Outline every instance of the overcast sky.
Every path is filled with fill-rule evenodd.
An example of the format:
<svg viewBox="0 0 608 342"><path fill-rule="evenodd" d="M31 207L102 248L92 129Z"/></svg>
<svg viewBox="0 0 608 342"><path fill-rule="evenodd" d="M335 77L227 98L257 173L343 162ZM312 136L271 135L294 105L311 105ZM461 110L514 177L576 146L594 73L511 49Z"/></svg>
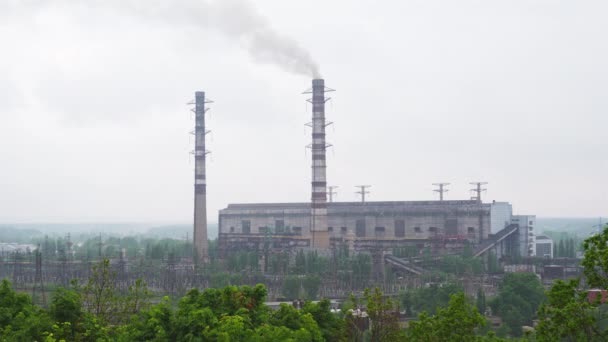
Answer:
<svg viewBox="0 0 608 342"><path fill-rule="evenodd" d="M465 0L329 1L255 0L255 7L247 1L229 1L232 7L223 11L194 0L167 1L172 7L141 8L161 1L84 1L0 0L0 222L188 221L192 219L193 184L192 131L194 121L187 105L196 90L205 91L214 102L208 117L208 149L212 151L207 164L209 221L216 222L218 210L234 202L308 201L310 197L310 155L305 149L311 135L304 125L312 116L301 92L310 87L310 76L297 67L295 73L252 50L249 25L260 25L297 53L308 52L330 87L337 89L327 107L327 119L336 123L329 127L328 184L338 186L338 201L356 200L354 184L372 184L370 200L426 200L436 198L431 182L452 182L447 199L469 199L469 181L489 181L486 199L512 202L515 213L545 216L607 216L608 46L606 42L608 1Z"/></svg>

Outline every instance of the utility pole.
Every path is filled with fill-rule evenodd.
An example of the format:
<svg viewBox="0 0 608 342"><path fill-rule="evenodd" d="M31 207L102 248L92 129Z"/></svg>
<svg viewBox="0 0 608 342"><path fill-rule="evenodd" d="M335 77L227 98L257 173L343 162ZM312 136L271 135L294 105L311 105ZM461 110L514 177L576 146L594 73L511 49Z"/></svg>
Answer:
<svg viewBox="0 0 608 342"><path fill-rule="evenodd" d="M434 192L438 192L440 197L439 200L442 201L444 200L444 193L448 192L450 190L446 189L447 184L448 185L450 185L450 183L433 183L432 185L438 186L438 189L433 190Z"/></svg>
<svg viewBox="0 0 608 342"><path fill-rule="evenodd" d="M100 262L102 259L102 250L103 246L102 237L101 233L99 234L98 251L98 255Z"/></svg>
<svg viewBox="0 0 608 342"><path fill-rule="evenodd" d="M43 283L42 270L42 254L40 250L40 246L37 247L39 248L35 250L35 276L34 285L32 289L32 300L36 301L36 295L37 291L40 291L42 299L42 305L46 307L46 297Z"/></svg>
<svg viewBox="0 0 608 342"><path fill-rule="evenodd" d="M366 194L369 194L370 192L366 190L368 188L372 186L370 185L358 185L354 187L361 189L358 191L354 193L356 193L361 195L361 202L364 203L365 203L365 198Z"/></svg>
<svg viewBox="0 0 608 342"><path fill-rule="evenodd" d="M598 234L601 234L603 229L603 226L602 217L599 217L599 223L598 225L594 225L593 227L597 227L598 229Z"/></svg>
<svg viewBox="0 0 608 342"><path fill-rule="evenodd" d="M338 188L338 186L328 186L328 188L329 202L333 202L333 196L337 194L336 190L335 192L334 190Z"/></svg>
<svg viewBox="0 0 608 342"><path fill-rule="evenodd" d="M472 198L473 199L479 201L477 202L482 202L481 194L482 192L488 190L484 188L481 187L484 185L489 184L486 182L472 182L468 183L475 186L475 187L469 190L476 193L476 197Z"/></svg>

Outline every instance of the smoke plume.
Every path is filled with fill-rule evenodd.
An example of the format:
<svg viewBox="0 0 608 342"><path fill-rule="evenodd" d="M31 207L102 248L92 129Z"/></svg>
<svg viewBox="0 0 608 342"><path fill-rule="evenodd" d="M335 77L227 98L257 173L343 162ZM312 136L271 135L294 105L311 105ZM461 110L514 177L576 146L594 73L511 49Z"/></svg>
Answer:
<svg viewBox="0 0 608 342"><path fill-rule="evenodd" d="M267 18L260 14L251 1L245 0L136 0L98 0L100 5L106 5L111 4L115 9L132 11L147 19L161 20L171 24L178 24L218 30L230 38L240 41L247 49L255 62L275 65L288 72L310 76L316 78L320 77L319 66L313 59L309 52L296 41L277 31L271 25Z"/></svg>

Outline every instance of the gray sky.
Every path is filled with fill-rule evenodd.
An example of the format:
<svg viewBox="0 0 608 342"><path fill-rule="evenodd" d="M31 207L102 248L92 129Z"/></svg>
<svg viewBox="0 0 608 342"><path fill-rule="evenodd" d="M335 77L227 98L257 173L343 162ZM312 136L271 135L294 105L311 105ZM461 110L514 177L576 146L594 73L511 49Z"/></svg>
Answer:
<svg viewBox="0 0 608 342"><path fill-rule="evenodd" d="M309 87L311 77L289 71L290 67L268 63L275 57L253 51L249 25L260 25L273 35L259 44L286 43L290 52L308 51L319 66L327 85L338 90L327 108L327 117L336 124L329 128L328 182L339 187L338 200L355 200L354 184L372 184L370 200L422 200L434 198L431 182L452 182L447 199L468 199L468 181L489 181L487 199L511 201L517 213L545 216L607 216L607 196L608 62L606 1L497 1L449 0L389 1L255 0L255 7L246 1L228 1L234 7L215 12L193 0L171 1L171 8L163 8L158 0L109 1L114 5L98 5L104 1L79 1L1 0L0 9L0 222L154 221L190 221L192 216L193 178L192 139L188 133L195 124L186 104L197 90L205 90L214 101L207 122L213 133L209 136L208 189L209 221L217 221L217 210L232 202L308 201L310 194L310 155L304 151L311 137L303 125L312 116L301 92Z"/></svg>

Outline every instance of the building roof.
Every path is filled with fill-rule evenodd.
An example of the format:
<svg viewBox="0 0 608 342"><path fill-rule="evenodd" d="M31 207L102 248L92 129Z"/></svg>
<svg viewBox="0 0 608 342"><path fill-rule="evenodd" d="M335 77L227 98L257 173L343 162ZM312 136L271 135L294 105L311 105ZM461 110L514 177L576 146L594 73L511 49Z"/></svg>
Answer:
<svg viewBox="0 0 608 342"><path fill-rule="evenodd" d="M354 213L359 214L363 213L378 214L393 212L422 212L455 211L453 210L478 212L480 210L489 211L491 203L480 203L474 200L455 200L449 201L369 201L364 203L360 202L331 202L327 203L328 211L331 214L345 214ZM229 204L227 208L220 210L220 214L240 213L241 214L265 212L267 213L278 212L297 214L309 214L311 206L310 202L302 202L300 203L249 203Z"/></svg>

